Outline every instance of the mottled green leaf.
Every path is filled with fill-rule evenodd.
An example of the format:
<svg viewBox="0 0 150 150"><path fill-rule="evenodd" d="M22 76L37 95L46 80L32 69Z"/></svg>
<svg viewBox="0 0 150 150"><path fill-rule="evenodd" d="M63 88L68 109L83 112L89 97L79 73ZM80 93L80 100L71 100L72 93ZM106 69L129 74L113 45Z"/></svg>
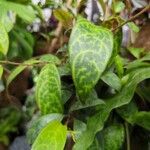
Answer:
<svg viewBox="0 0 150 150"><path fill-rule="evenodd" d="M138 69L133 71L128 74L129 77L128 80L120 92L113 97L106 100L106 105L101 106L99 112L94 115L94 116L89 118L87 124L87 130L83 132L83 133L77 141L75 145L74 146L74 150L79 150L81 149L86 150L92 143L94 139L97 132L101 130L102 130L103 126L108 117L110 112L114 109L122 106L129 103L131 101L135 91L137 84L146 79L150 78L150 68L140 68Z"/></svg>
<svg viewBox="0 0 150 150"><path fill-rule="evenodd" d="M73 29L70 39L69 44L69 49L70 61L72 70L72 74L76 89L81 101L84 102L86 97L88 97L88 95L93 88L95 86L101 75L105 69L110 58L112 53L113 45L113 40L112 33L108 30L102 27L95 26L95 25L80 17L78 17L76 24Z"/></svg>
<svg viewBox="0 0 150 150"><path fill-rule="evenodd" d="M41 56L40 55L40 60L44 62L55 63L56 64L60 64L61 63L58 57L54 55L50 54L46 54Z"/></svg>
<svg viewBox="0 0 150 150"><path fill-rule="evenodd" d="M110 149L114 150L118 150L121 149L123 143L125 139L125 131L123 125L119 124L115 124L117 125L113 125L108 127L104 130L104 149L107 150L112 150Z"/></svg>
<svg viewBox="0 0 150 150"><path fill-rule="evenodd" d="M129 47L128 49L131 54L136 58L140 58L140 57L142 53L143 51L144 53L144 49L142 48Z"/></svg>
<svg viewBox="0 0 150 150"><path fill-rule="evenodd" d="M47 65L43 67L38 78L37 84L36 87L36 100L39 108L42 113L42 114L55 113L62 113L63 111L63 109L61 99L61 86L59 73L56 66L53 64L47 64Z"/></svg>
<svg viewBox="0 0 150 150"><path fill-rule="evenodd" d="M40 132L48 123L55 120L60 121L63 119L63 115L61 114L47 114L49 115L45 115L31 122L29 128L28 126L27 138L29 143L32 144L33 144L33 143Z"/></svg>
<svg viewBox="0 0 150 150"><path fill-rule="evenodd" d="M5 55L6 55L8 50L9 44L9 40L8 35L5 28L4 27L0 22L0 52L4 54Z"/></svg>
<svg viewBox="0 0 150 150"><path fill-rule="evenodd" d="M53 121L51 122L44 128L42 130L35 141L33 145L31 150L51 150L49 149L56 150L63 150L64 148L67 136L67 127L61 124L61 123L57 121Z"/></svg>

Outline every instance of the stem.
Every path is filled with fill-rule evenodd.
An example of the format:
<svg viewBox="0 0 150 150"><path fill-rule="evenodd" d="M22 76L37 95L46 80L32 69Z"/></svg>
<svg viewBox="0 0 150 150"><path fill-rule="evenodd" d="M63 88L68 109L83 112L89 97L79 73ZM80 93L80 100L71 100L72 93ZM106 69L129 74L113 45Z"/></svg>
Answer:
<svg viewBox="0 0 150 150"><path fill-rule="evenodd" d="M125 128L126 134L126 138L127 150L130 150L130 136L129 131L128 124L129 123L125 122Z"/></svg>
<svg viewBox="0 0 150 150"><path fill-rule="evenodd" d="M27 66L39 66L47 64L49 62L41 62L34 64L18 63L16 62L9 61L5 60L7 61L2 61L1 59L0 64L5 65L3 64L9 65L20 66L18 65Z"/></svg>
<svg viewBox="0 0 150 150"><path fill-rule="evenodd" d="M141 15L145 12L150 9L150 5L147 6L134 16L124 22L117 27L112 30L113 33L115 30L116 30L129 22L133 21L135 19Z"/></svg>

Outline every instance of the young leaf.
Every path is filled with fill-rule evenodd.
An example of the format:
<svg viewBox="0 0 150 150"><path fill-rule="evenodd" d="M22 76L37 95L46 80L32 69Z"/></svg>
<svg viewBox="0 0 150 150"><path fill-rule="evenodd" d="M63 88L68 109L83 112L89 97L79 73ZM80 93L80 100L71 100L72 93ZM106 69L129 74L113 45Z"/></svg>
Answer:
<svg viewBox="0 0 150 150"><path fill-rule="evenodd" d="M65 145L67 134L67 127L63 125L59 122L58 121L54 121L52 122L51 122L43 129L42 130L35 141L33 145L31 150L51 150L49 149L56 150L63 150Z"/></svg>
<svg viewBox="0 0 150 150"><path fill-rule="evenodd" d="M29 127L29 129L27 133L27 138L29 143L32 144L33 144L33 143L40 132L48 123L55 120L60 121L62 120L63 116L62 114L47 114L49 115L45 115L32 122L31 123Z"/></svg>
<svg viewBox="0 0 150 150"><path fill-rule="evenodd" d="M70 61L72 70L72 74L76 89L81 101L84 102L84 98L88 97L88 95L91 91L99 79L101 75L105 69L110 58L112 53L113 45L113 40L112 33L108 30L102 27L100 27L96 26L85 19L78 17L77 22L75 26L72 31L69 43L69 49Z"/></svg>
<svg viewBox="0 0 150 150"><path fill-rule="evenodd" d="M53 64L47 64L41 71L39 76L38 79L36 87L36 97L37 103L42 114L55 113L62 113L63 111L63 109L61 99L61 86L59 73L56 66Z"/></svg>
<svg viewBox="0 0 150 150"><path fill-rule="evenodd" d="M4 54L5 55L6 55L8 50L9 44L9 40L8 35L5 28L4 27L0 22L0 52Z"/></svg>
<svg viewBox="0 0 150 150"><path fill-rule="evenodd" d="M118 150L121 149L123 143L125 138L125 133L123 125L119 124L115 124L117 125L113 125L108 127L104 130L104 149L106 150L110 150L110 149L114 150Z"/></svg>

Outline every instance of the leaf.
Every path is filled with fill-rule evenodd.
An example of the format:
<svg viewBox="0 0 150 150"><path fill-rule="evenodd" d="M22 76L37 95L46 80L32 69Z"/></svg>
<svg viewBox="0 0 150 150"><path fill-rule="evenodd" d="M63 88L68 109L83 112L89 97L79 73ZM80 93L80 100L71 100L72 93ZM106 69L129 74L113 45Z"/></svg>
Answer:
<svg viewBox="0 0 150 150"><path fill-rule="evenodd" d="M72 105L72 108L71 106L70 111L73 111L87 108L92 107L99 105L105 105L105 102L102 100L98 98L96 91L93 90L89 95L89 96L86 100L84 104L79 101L76 101L74 105Z"/></svg>
<svg viewBox="0 0 150 150"><path fill-rule="evenodd" d="M14 25L15 19L16 18L14 13L10 13L12 14L10 15L5 8L1 5L0 6L1 13L0 14L0 19L1 25L2 23L5 28L8 33L11 29L12 29Z"/></svg>
<svg viewBox="0 0 150 150"><path fill-rule="evenodd" d="M104 125L104 124L108 117L110 112L114 109L122 106L129 103L131 101L135 91L137 84L146 79L150 78L150 67L148 68L140 68L133 71L128 74L127 76L129 76L128 81L124 86L120 92L113 97L106 100L105 99L106 105L101 106L98 113L88 119L87 124L87 130L83 132L83 133L77 141L74 146L74 150L79 150L81 149L86 150L92 143L95 137L96 133L102 129Z"/></svg>
<svg viewBox="0 0 150 150"><path fill-rule="evenodd" d="M125 139L125 133L123 125L119 124L115 124L117 125L112 125L108 127L104 130L104 149L107 150L112 150L110 149L114 150L118 150L121 149L123 143Z"/></svg>
<svg viewBox="0 0 150 150"><path fill-rule="evenodd" d="M56 64L60 64L61 62L57 56L50 54L44 54L46 55L41 55L40 58L41 61L55 63Z"/></svg>
<svg viewBox="0 0 150 150"><path fill-rule="evenodd" d="M143 127L144 128L148 130L150 130L150 112L142 111L138 111L138 109L136 105L134 105L136 104L132 102L127 105L120 107L122 108L117 109L117 111L121 117L127 121L129 123L133 125L136 124Z"/></svg>
<svg viewBox="0 0 150 150"><path fill-rule="evenodd" d="M71 25L71 23L73 19L73 15L69 12L66 11L62 9L56 9L53 11L54 13L55 18L61 22L65 27L70 27Z"/></svg>
<svg viewBox="0 0 150 150"><path fill-rule="evenodd" d="M138 33L140 30L138 26L133 22L128 22L130 23L127 23L130 29L135 32Z"/></svg>
<svg viewBox="0 0 150 150"><path fill-rule="evenodd" d="M5 28L4 27L0 22L0 52L4 54L5 56L7 54L9 45L9 40L8 35Z"/></svg>
<svg viewBox="0 0 150 150"><path fill-rule="evenodd" d="M108 30L102 27L100 27L96 26L85 19L78 17L77 22L75 26L72 31L69 43L69 54L72 71L73 80L79 97L80 97L80 99L84 104L85 100L84 99L88 97L89 94L93 88L95 86L101 75L105 69L110 58L112 53L113 45L113 40L112 33Z"/></svg>
<svg viewBox="0 0 150 150"><path fill-rule="evenodd" d="M28 60L26 61L21 65L17 67L12 71L8 77L6 85L7 85L7 88L9 84L15 79L17 75L21 73L24 69L28 67L27 65L31 65L34 64L39 63L39 61L34 59L30 59L32 60Z"/></svg>
<svg viewBox="0 0 150 150"><path fill-rule="evenodd" d="M39 118L32 122L31 123L28 129L27 136L28 141L30 144L34 144L33 143L40 132L48 123L55 120L60 121L63 119L63 115L61 114L47 114L49 115L45 115Z"/></svg>
<svg viewBox="0 0 150 150"><path fill-rule="evenodd" d="M67 127L63 125L59 122L58 121L54 121L52 122L51 122L43 129L42 130L35 141L33 145L31 150L51 150L49 149L56 150L63 150L64 148L67 136Z"/></svg>
<svg viewBox="0 0 150 150"><path fill-rule="evenodd" d="M131 54L136 58L140 58L141 55L144 50L145 49L141 48L129 47L128 49Z"/></svg>
<svg viewBox="0 0 150 150"><path fill-rule="evenodd" d="M2 1L1 0L0 5L8 11L10 11L10 10L18 14L19 17L28 22L32 22L35 18L36 17L35 14L34 10L30 7L20 4L12 2L6 1Z"/></svg>
<svg viewBox="0 0 150 150"><path fill-rule="evenodd" d="M61 86L59 73L56 66L53 64L47 64L47 65L43 67L39 75L36 87L36 100L39 108L42 113L42 114L55 113L62 113L63 111L63 109L61 99Z"/></svg>
<svg viewBox="0 0 150 150"><path fill-rule="evenodd" d="M0 67L0 81L2 76L3 72L3 68L1 64Z"/></svg>
<svg viewBox="0 0 150 150"><path fill-rule="evenodd" d="M114 5L114 10L116 13L120 13L125 7L125 4L123 2L119 1L117 2L115 2Z"/></svg>
<svg viewBox="0 0 150 150"><path fill-rule="evenodd" d="M106 74L105 72L101 78L103 81L111 87L118 91L120 90L122 85L121 86L121 81L119 77L115 74L112 72L106 72Z"/></svg>
<svg viewBox="0 0 150 150"><path fill-rule="evenodd" d="M123 60L118 54L115 59L115 64L117 72L119 77L123 77L122 76L124 72L123 65Z"/></svg>

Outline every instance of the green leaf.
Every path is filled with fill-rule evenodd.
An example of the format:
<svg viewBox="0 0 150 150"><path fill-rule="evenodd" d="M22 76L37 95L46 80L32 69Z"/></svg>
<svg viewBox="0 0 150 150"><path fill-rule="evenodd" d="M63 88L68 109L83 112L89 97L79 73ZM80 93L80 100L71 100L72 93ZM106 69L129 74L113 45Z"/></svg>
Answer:
<svg viewBox="0 0 150 150"><path fill-rule="evenodd" d="M61 98L61 86L59 73L56 66L53 64L48 64L44 67L43 67L38 78L37 84L36 87L36 97L37 103L39 108L42 113L42 114L55 113L61 113L63 112L63 108Z"/></svg>
<svg viewBox="0 0 150 150"><path fill-rule="evenodd" d="M125 7L125 4L123 2L119 1L117 2L115 2L114 5L114 10L116 13L120 13Z"/></svg>
<svg viewBox="0 0 150 150"><path fill-rule="evenodd" d="M11 17L9 16L7 11L1 4L0 6L0 11L1 9L0 17L0 21L3 25L7 31L8 32L12 29L14 25L15 19L16 18L14 13L11 14Z"/></svg>
<svg viewBox="0 0 150 150"><path fill-rule="evenodd" d="M118 150L121 149L123 143L125 139L125 133L123 125L119 124L115 124L117 125L112 125L108 127L104 130L104 149L107 150L112 150L110 149L114 150Z"/></svg>
<svg viewBox="0 0 150 150"><path fill-rule="evenodd" d="M53 11L54 13L55 18L61 22L65 27L67 27L71 26L71 23L73 19L73 15L69 12L66 11L62 9L56 9Z"/></svg>
<svg viewBox="0 0 150 150"><path fill-rule="evenodd" d="M150 78L150 68L139 68L129 73L127 76L129 76L128 81L124 86L120 92L113 97L106 100L105 99L106 105L101 106L99 112L97 113L93 116L88 119L87 126L87 130L83 132L83 133L77 141L75 145L74 146L74 150L79 150L81 149L86 150L92 143L94 139L97 132L103 129L104 124L108 117L110 112L114 109L122 106L129 103L132 99L136 88L137 84L146 79Z"/></svg>
<svg viewBox="0 0 150 150"><path fill-rule="evenodd" d="M47 54L40 56L40 60L45 62L49 62L57 64L60 64L61 62L57 56L50 54Z"/></svg>
<svg viewBox="0 0 150 150"><path fill-rule="evenodd" d="M5 28L4 27L0 22L0 52L4 54L5 55L6 55L8 50L9 44L9 40L8 35Z"/></svg>
<svg viewBox="0 0 150 150"><path fill-rule="evenodd" d="M60 121L63 119L63 115L61 114L47 114L49 115L45 115L39 118L32 122L31 123L28 129L29 129L27 133L27 138L29 143L32 144L33 144L33 143L40 132L48 123L55 120Z"/></svg>
<svg viewBox="0 0 150 150"><path fill-rule="evenodd" d="M138 33L140 29L139 28L134 22L129 22L128 25L131 30L137 33L137 31Z"/></svg>
<svg viewBox="0 0 150 150"><path fill-rule="evenodd" d="M12 2L5 1L1 1L0 4L4 9L5 7L5 10L10 11L10 10L16 13L17 15L18 13L18 16L28 22L32 22L35 18L36 17L35 14L34 10L30 7L20 4Z"/></svg>
<svg viewBox="0 0 150 150"><path fill-rule="evenodd" d="M138 109L135 103L132 102L127 105L120 107L122 108L117 109L117 111L121 117L127 121L129 123L133 125L136 124L148 130L150 130L150 112L142 111L138 111Z"/></svg>
<svg viewBox="0 0 150 150"><path fill-rule="evenodd" d="M7 84L7 88L9 84L15 79L17 75L21 73L24 69L28 67L27 65L31 65L34 64L39 63L39 61L34 59L30 59L32 60L28 60L23 63L21 63L23 64L17 67L12 71L8 77L7 82L6 86Z"/></svg>
<svg viewBox="0 0 150 150"><path fill-rule="evenodd" d="M3 72L3 68L1 64L0 67L0 81L2 76Z"/></svg>
<svg viewBox="0 0 150 150"><path fill-rule="evenodd" d="M119 77L123 77L122 76L124 72L123 63L123 58L121 58L118 54L115 59L115 64L117 72Z"/></svg>
<svg viewBox="0 0 150 150"><path fill-rule="evenodd" d="M128 49L131 54L136 58L140 58L140 57L142 53L143 51L144 53L144 49L142 48L129 47Z"/></svg>
<svg viewBox="0 0 150 150"><path fill-rule="evenodd" d="M49 149L56 150L63 150L64 148L67 136L67 127L63 125L59 122L58 121L54 121L52 122L51 122L43 129L42 130L35 141L33 145L31 150L51 150Z"/></svg>
<svg viewBox="0 0 150 150"><path fill-rule="evenodd" d="M70 111L73 111L87 108L92 107L99 105L105 105L105 102L102 100L98 98L96 91L93 90L89 95L89 96L86 100L84 104L79 101L78 101L73 105L72 106L70 109Z"/></svg>
<svg viewBox="0 0 150 150"><path fill-rule="evenodd" d="M113 45L113 37L111 32L105 28L96 26L85 19L78 17L76 24L73 29L70 39L69 44L69 49L70 61L72 70L72 74L75 85L77 92L78 95L83 103L85 102L85 97L86 99L93 88L95 86L101 75L105 69L110 58L112 53Z"/></svg>
<svg viewBox="0 0 150 150"><path fill-rule="evenodd" d="M106 72L106 74L105 72L101 78L103 81L111 87L117 90L118 92L120 90L122 85L121 86L121 81L119 77L115 74L112 72Z"/></svg>

